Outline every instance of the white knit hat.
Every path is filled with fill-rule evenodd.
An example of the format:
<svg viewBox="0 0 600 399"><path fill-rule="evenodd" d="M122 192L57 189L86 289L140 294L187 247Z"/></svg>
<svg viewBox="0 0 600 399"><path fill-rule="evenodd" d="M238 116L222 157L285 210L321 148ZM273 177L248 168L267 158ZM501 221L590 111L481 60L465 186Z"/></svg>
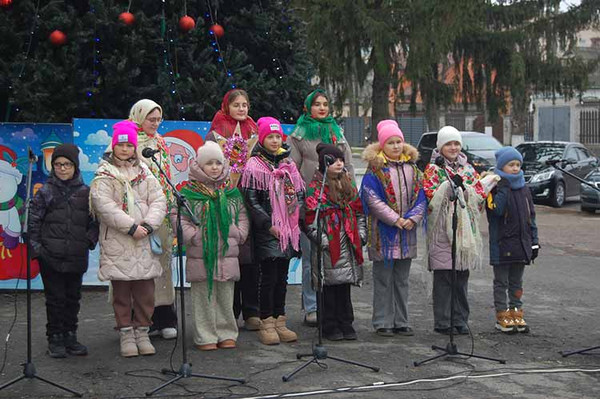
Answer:
<svg viewBox="0 0 600 399"><path fill-rule="evenodd" d="M462 148L463 143L462 142L462 138L459 131L455 127L451 126L443 126L438 132L437 137L437 141L436 145L437 149L441 151L442 147L449 142L456 141L460 143Z"/></svg>
<svg viewBox="0 0 600 399"><path fill-rule="evenodd" d="M210 161L215 159L219 161L223 164L225 164L225 158L220 145L213 141L207 141L198 149L196 161L201 168Z"/></svg>

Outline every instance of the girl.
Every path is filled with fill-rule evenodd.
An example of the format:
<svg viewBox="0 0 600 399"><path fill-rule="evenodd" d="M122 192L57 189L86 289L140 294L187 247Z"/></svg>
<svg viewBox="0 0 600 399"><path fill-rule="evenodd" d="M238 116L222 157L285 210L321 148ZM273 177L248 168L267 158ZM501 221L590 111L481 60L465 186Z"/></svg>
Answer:
<svg viewBox="0 0 600 399"><path fill-rule="evenodd" d="M112 298L117 327L120 332L121 355L125 357L154 354L155 350L148 337L148 333L154 308L154 279L162 274L159 256L152 252L148 235L162 225L167 209L166 198L158 181L144 164L140 162L136 153L138 130L136 124L130 121L122 121L113 125L112 152L106 154L99 166L91 185L90 194L92 211L100 221L100 265L98 276L101 281L111 281L113 298Z"/></svg>
<svg viewBox="0 0 600 399"><path fill-rule="evenodd" d="M534 206L529 188L526 185L521 167L523 160L522 155L512 147L505 147L495 152L496 162L495 172L501 179L488 197L487 206L487 213L489 224L490 262L494 271L494 301L496 312L496 321L495 328L505 333L520 332L525 333L529 332L529 327L523 318L523 313L521 297L523 292L523 277L525 266L533 262L538 255L539 245Z"/></svg>
<svg viewBox="0 0 600 399"><path fill-rule="evenodd" d="M29 222L30 242L34 253L33 257L37 257L41 266L40 270L44 286L44 293L46 298L48 350L49 357L64 358L67 354L76 355L87 355L87 348L77 341L78 314L80 306L82 278L88 267L89 250L94 248L98 239L98 226L89 215L89 187L83 183L79 167L79 148L71 144L62 144L54 149L51 159L52 170L47 181L36 193L31 204Z"/></svg>
<svg viewBox="0 0 600 399"><path fill-rule="evenodd" d="M145 163L155 177L159 180L169 208L175 205L171 186L167 183L165 177L161 174L157 165L151 159L143 157L141 153L144 148L149 148L160 151L154 156L169 179L171 179L171 163L169 150L162 136L158 133L158 129L163 119L162 108L152 100L142 99L135 103L130 110L129 120L135 122L138 128L138 136L137 157ZM155 280L155 307L152 320L151 335L160 334L165 339L174 339L177 335L177 317L174 306L175 296L172 275L172 258L173 234L168 217L166 217L156 233L160 239L163 252L160 256L160 261L163 271L162 275Z"/></svg>
<svg viewBox="0 0 600 399"><path fill-rule="evenodd" d="M281 143L284 136L280 121L271 117L264 117L258 120L258 142L250 159L245 167L241 182L253 228L255 261L259 264L260 275L259 288L259 302L261 325L258 335L261 342L266 345L297 341L297 334L286 328L285 302L289 262L291 258L300 256L299 242L300 238L299 215L303 197L304 183L294 163L289 158L289 149Z"/></svg>
<svg viewBox="0 0 600 399"><path fill-rule="evenodd" d="M404 142L404 136L395 120L383 120L377 125L378 135L378 142L368 146L363 153L363 159L368 162L368 169L362 181L361 196L367 220L369 241L368 248L370 258L373 262L373 311L372 322L377 334L382 336L413 335L413 331L408 322L408 283L411 261L417 253L416 226L426 214L427 202L422 187L422 175L415 163L419 155L415 148Z"/></svg>
<svg viewBox="0 0 600 399"><path fill-rule="evenodd" d="M344 137L342 129L330 114L329 100L327 95L321 88L309 93L304 103L304 112L298 120L289 140L291 152L291 157L296 164L306 185L309 183L317 170L319 163L316 147L321 143L334 144L343 154L348 161L346 168L353 179L354 177L354 170L350 161L352 157L351 147ZM316 326L316 296L311 284L310 263L311 254L310 249L310 241L302 234L301 239L301 246L303 254L302 263L302 288L303 308L305 312L304 323L310 326Z"/></svg>
<svg viewBox="0 0 600 399"><path fill-rule="evenodd" d="M431 163L427 165L424 175L424 190L429 202L429 227L427 231L428 265L434 274L433 291L434 331L444 334L450 334L450 326L452 278L452 256L451 252L452 238L452 224L453 204L450 200L452 189L450 179L459 187L457 191L466 204L465 209L458 205L458 227L456 239L456 280L453 324L457 333L468 334L469 307L467 294L468 286L469 270L481 263L482 243L479 229L480 205L487 195L477 173L461 151L462 139L458 130L450 125L440 128L437 137L437 148L432 152Z"/></svg>
<svg viewBox="0 0 600 399"><path fill-rule="evenodd" d="M189 200L191 209L200 222L200 226L196 226L184 212L182 216L183 239L187 249L186 280L191 283L192 309L194 316L194 343L199 350L231 349L236 347L238 332L233 310L234 281L239 280L240 274L238 259L239 246L247 237L249 224L241 194L237 188L226 184L229 176L229 166L218 144L208 141L198 150L196 159L190 166L190 183L180 191ZM176 219L172 212L171 218L175 225Z"/></svg>
<svg viewBox="0 0 600 399"><path fill-rule="evenodd" d="M319 158L319 168L312 180L307 191L306 204L305 231L312 243L311 253L312 277L315 287L318 282L317 245L322 247L322 257L324 309L322 309L323 335L326 339L335 341L344 339L355 340L357 336L352 324L354 320L350 289L351 284L360 285L363 278L363 261L362 246L366 239L366 227L360 199L353 180L344 167L344 154L335 145L321 144L317 146ZM317 237L317 227L315 223L316 212L321 191L323 191L319 221L322 233L321 237ZM325 187L321 187L324 173L328 174Z"/></svg>
<svg viewBox="0 0 600 399"><path fill-rule="evenodd" d="M230 179L233 185L237 186L240 177L257 139L258 126L249 115L250 103L248 93L241 89L233 89L226 93L223 99L220 110L215 114L206 140L216 141L222 148L230 164ZM251 236L240 249L241 279L235 284L234 303L234 312L237 320L241 312L246 330L255 331L260 328L258 288L259 271L257 263L253 260Z"/></svg>

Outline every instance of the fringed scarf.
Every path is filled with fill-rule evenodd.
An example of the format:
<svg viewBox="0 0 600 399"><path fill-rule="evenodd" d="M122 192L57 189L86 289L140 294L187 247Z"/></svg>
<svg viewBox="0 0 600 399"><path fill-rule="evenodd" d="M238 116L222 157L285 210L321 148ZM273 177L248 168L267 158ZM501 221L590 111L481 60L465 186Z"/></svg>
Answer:
<svg viewBox="0 0 600 399"><path fill-rule="evenodd" d="M141 130L138 133L138 148L152 147L160 150L158 154L158 161L168 178L171 179L171 162L169 152L169 150L163 137L157 133L152 136L150 136ZM174 204L174 196L172 190L165 177L159 170L158 166L153 161L149 159L146 161L144 157L144 162L149 168L152 173L159 181L167 200L169 210Z"/></svg>
<svg viewBox="0 0 600 399"><path fill-rule="evenodd" d="M340 127L330 113L326 118L320 119L315 119L312 117L310 112L313 100L318 93L327 97L326 93L321 89L317 89L308 95L304 103L304 114L300 116L294 129L293 134L304 139L312 141L317 140L329 144L335 144L340 140L344 138Z"/></svg>
<svg viewBox="0 0 600 399"><path fill-rule="evenodd" d="M208 296L211 297L214 277L218 266L218 259L226 254L229 248L228 239L230 224L239 222L239 213L243 207L242 196L238 189L230 186L213 191L209 190L205 185L197 181L191 181L181 189L181 194L189 200L193 212L200 222L200 228L203 250L203 261L207 276ZM219 238L223 244L219 250Z"/></svg>
<svg viewBox="0 0 600 399"><path fill-rule="evenodd" d="M299 251L299 242L300 236L299 219L300 207L298 201L298 192L304 191L305 187L303 180L295 164L287 159L290 153L282 148L275 156L269 157L264 155L265 150L260 147L259 153L251 158L246 165L240 183L241 187L269 192L270 203L272 211L271 218L271 225L278 229L280 235L279 242L281 251L285 252L290 242L294 251ZM276 157L281 160L277 165Z"/></svg>
<svg viewBox="0 0 600 399"><path fill-rule="evenodd" d="M254 120L249 116L243 121L238 121L229 115L229 99L230 95L236 88L227 92L224 97L221 105L221 109L214 116L209 130L217 133L225 138L230 138L234 133L239 123L239 131L244 140L248 140L252 135L257 134L258 128Z"/></svg>
<svg viewBox="0 0 600 399"><path fill-rule="evenodd" d="M362 204L353 181L354 195L352 199L349 203L344 205L333 203L330 199L329 190L329 186L325 185L320 213L320 218L324 221L324 226L329 242L329 249L332 267L334 268L340 257L341 253L340 233L343 228L349 238L356 260L360 266L363 262L362 245L359 232L357 213L363 213ZM306 223L310 224L315 221L316 211L321 190L322 180L321 172L317 172L310 183L307 192L306 201Z"/></svg>
<svg viewBox="0 0 600 399"><path fill-rule="evenodd" d="M397 202L396 195L392 182L389 167L378 168L374 166L370 166L363 178L360 193L364 211L368 219L367 225L369 229L369 237L373 234L378 234L378 238L376 242L381 245L381 250L386 265L392 264L388 261L392 260L395 245L396 245L398 232L400 232L401 251L404 258L408 255L409 247L409 240L408 231L399 228L395 225L391 226L379 220L377 224L377 231L372 233L371 229L373 217L368 206L368 195L374 195L379 199L384 202L395 212L400 215L401 210ZM413 171L413 182L412 192L409 198L409 208L401 217L405 219L418 215L422 215L422 220L423 226L426 232L427 220L427 200L422 187L422 174L415 164L411 163ZM409 156L402 154L400 162L404 163L410 160ZM386 166L388 163L387 159L381 151L378 156L383 157Z"/></svg>
<svg viewBox="0 0 600 399"><path fill-rule="evenodd" d="M105 160L99 166L95 173L95 176L90 184L90 188L98 181L102 179L113 179L120 183L123 187L122 202L122 210L128 214L133 210L135 202L135 195L133 189L133 187L139 184L147 178L147 169L140 164L140 173L134 178L130 180L128 177L122 174L118 167ZM90 195L90 201L89 208L93 215L94 213Z"/></svg>

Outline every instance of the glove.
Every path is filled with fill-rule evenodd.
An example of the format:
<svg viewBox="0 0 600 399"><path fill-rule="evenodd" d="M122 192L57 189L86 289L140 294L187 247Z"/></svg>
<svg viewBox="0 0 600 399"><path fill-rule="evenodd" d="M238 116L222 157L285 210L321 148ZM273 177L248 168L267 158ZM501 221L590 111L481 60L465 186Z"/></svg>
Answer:
<svg viewBox="0 0 600 399"><path fill-rule="evenodd" d="M8 249L13 249L17 247L19 243L19 236L14 236L10 234L5 230L4 230L0 233L0 237L3 238L3 245Z"/></svg>
<svg viewBox="0 0 600 399"><path fill-rule="evenodd" d="M539 245L533 245L532 248L532 252L531 259L532 261L536 259L538 257L539 251Z"/></svg>
<svg viewBox="0 0 600 399"><path fill-rule="evenodd" d="M452 176L452 180L456 186L461 188L464 189L463 181L461 177L462 176L457 175L453 175L455 176Z"/></svg>

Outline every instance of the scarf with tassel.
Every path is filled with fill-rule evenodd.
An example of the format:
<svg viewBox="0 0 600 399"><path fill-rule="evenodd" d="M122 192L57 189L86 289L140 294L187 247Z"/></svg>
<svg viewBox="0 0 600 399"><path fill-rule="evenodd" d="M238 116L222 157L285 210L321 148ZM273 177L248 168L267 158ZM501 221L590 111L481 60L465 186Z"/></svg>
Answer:
<svg viewBox="0 0 600 399"><path fill-rule="evenodd" d="M134 178L130 180L128 177L122 174L118 167L107 161L102 161L95 173L95 176L90 184L90 188L98 181L102 179L113 179L120 183L123 187L122 202L122 210L130 216L135 204L135 195L133 189L133 187L139 184L146 179L148 171L147 168L140 162L140 173ZM89 206L93 216L94 214L93 208L90 195L90 202Z"/></svg>
<svg viewBox="0 0 600 399"><path fill-rule="evenodd" d="M244 205L241 194L237 188L230 186L211 191L203 184L197 181L192 181L182 188L181 193L190 203L192 211L197 217L200 222L200 228L203 250L203 261L207 276L208 296L211 297L213 285L213 279L217 270L219 258L225 256L229 248L228 240L230 225L239 223L239 214ZM221 248L219 248L219 240L221 240Z"/></svg>
<svg viewBox="0 0 600 399"><path fill-rule="evenodd" d="M335 144L343 138L342 130L330 113L327 117L320 119L316 119L312 117L310 112L313 100L317 94L327 97L326 93L321 89L317 89L308 95L304 103L304 114L300 116L294 129L293 134L306 140L313 141L317 140L329 144Z"/></svg>

